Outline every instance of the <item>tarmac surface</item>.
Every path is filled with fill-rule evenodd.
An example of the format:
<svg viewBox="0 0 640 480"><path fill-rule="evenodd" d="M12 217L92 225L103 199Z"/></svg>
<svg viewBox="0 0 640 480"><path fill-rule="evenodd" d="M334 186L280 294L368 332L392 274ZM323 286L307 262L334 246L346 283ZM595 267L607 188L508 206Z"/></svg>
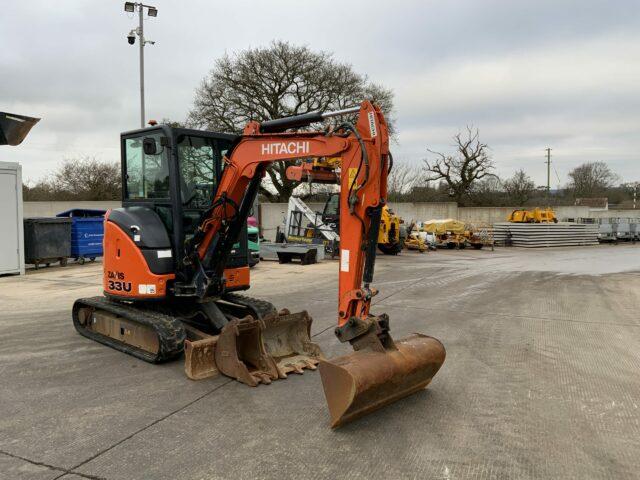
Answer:
<svg viewBox="0 0 640 480"><path fill-rule="evenodd" d="M475 251L404 252L398 257L379 256L374 286L380 289L373 313L389 313L395 339L417 331L441 339L447 350L447 359L429 388L334 431L330 429L319 374L312 371L254 389L223 377L195 382L184 377L182 361L153 366L79 336L73 329L69 312L75 298L100 294L100 264L50 268L0 280L0 479L9 479L308 479L405 479L500 479L504 478L633 479L640 473L640 245L612 246L529 250L513 248ZM349 352L332 334L336 318L337 262L306 266L262 262L252 271L253 285L250 293L294 312L306 308L314 319L313 335L328 357Z"/></svg>

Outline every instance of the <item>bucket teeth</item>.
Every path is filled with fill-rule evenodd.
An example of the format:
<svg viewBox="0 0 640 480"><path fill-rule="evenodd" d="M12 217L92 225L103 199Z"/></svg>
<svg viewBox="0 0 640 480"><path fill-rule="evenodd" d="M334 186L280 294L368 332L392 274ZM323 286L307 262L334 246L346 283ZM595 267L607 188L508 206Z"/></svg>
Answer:
<svg viewBox="0 0 640 480"><path fill-rule="evenodd" d="M284 310L277 314L270 315L263 318L264 325L263 340L266 351L274 360L281 378L285 378L288 373L302 374L305 368L315 370L318 364L324 357L319 346L311 341L310 333L312 320L306 311L292 314Z"/></svg>
<svg viewBox="0 0 640 480"><path fill-rule="evenodd" d="M260 383L268 384L280 377L275 361L265 350L262 338L263 325L261 320L257 320L252 317L248 316L242 319L235 319L229 322L222 330L219 336L215 350L215 362L218 369L224 374L250 386L256 386Z"/></svg>
<svg viewBox="0 0 640 480"><path fill-rule="evenodd" d="M185 370L189 378L196 380L215 376L218 371L247 385L269 384L279 378L286 378L288 373L303 374L305 369L316 370L319 362L324 359L319 346L311 341L310 334L312 319L305 311L291 315L286 309L278 313L268 315L262 319L256 319L250 316L240 319L234 319L224 326L219 336L187 342L185 349Z"/></svg>

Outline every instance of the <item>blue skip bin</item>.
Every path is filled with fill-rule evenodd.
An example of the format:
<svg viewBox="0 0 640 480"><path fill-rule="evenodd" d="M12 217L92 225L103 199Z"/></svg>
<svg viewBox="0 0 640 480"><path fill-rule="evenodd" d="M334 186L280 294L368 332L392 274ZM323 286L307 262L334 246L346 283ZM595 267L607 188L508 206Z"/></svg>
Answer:
<svg viewBox="0 0 640 480"><path fill-rule="evenodd" d="M103 256L104 217L106 210L84 209L72 209L58 214L57 217L69 217L72 219L71 238L71 257L76 259L82 265L88 257L92 262L98 257Z"/></svg>

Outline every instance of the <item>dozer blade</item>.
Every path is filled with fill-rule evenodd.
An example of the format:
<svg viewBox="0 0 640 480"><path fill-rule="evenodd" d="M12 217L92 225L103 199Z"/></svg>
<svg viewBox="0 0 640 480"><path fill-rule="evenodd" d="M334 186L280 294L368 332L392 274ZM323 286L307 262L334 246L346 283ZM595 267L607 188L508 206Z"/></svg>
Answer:
<svg viewBox="0 0 640 480"><path fill-rule="evenodd" d="M240 319L231 320L222 330L214 349L215 364L220 372L250 386L256 386L260 383L268 384L280 376L275 361L269 356L265 350L262 338L263 325L262 320L257 320L250 316Z"/></svg>
<svg viewBox="0 0 640 480"><path fill-rule="evenodd" d="M438 371L445 359L445 348L437 339L419 334L415 334L394 343L395 345L382 351L367 349L356 351L348 355L329 360L321 361L319 367L330 414L332 427L337 427L418 391L426 387Z"/></svg>
<svg viewBox="0 0 640 480"><path fill-rule="evenodd" d="M269 315L263 318L264 325L263 338L266 352L274 358L280 377L285 378L287 374L293 372L301 374L305 368L315 370L318 362L324 358L319 346L311 341L310 334L312 320L306 311L290 314L286 309L277 314Z"/></svg>

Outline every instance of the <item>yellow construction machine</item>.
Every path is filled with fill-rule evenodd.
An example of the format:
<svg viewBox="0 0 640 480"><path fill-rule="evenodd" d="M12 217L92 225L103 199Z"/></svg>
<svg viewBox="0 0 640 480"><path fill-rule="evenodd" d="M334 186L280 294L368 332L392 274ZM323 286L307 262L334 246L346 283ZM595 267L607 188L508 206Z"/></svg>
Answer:
<svg viewBox="0 0 640 480"><path fill-rule="evenodd" d="M341 160L338 156L327 158L315 158L302 162L290 175L291 179L317 183L340 183ZM387 204L383 206L378 237L378 249L386 255L397 255L402 249L403 242L400 236L400 225L403 220L390 209ZM330 195L324 206L321 218L322 222L336 231L339 229L340 220L339 203L339 194L335 193ZM314 237L315 233L312 225L305 232L305 237Z"/></svg>
<svg viewBox="0 0 640 480"><path fill-rule="evenodd" d="M541 209L536 207L532 210L517 209L512 212L507 219L508 222L515 223L557 223L558 221L554 211L550 208Z"/></svg>
<svg viewBox="0 0 640 480"><path fill-rule="evenodd" d="M437 220L433 219L423 223L422 231L426 232L435 236L437 246L451 248L464 248L469 245L476 249L482 249L484 242L479 234L474 230L472 226L466 224L460 221L452 219L443 219Z"/></svg>
<svg viewBox="0 0 640 480"><path fill-rule="evenodd" d="M378 235L378 247L381 252L388 255L397 255L402 249L402 242L400 236L400 225L402 221L399 216L394 213L386 204L382 210L381 220Z"/></svg>
<svg viewBox="0 0 640 480"><path fill-rule="evenodd" d="M428 249L428 245L426 241L420 236L420 232L415 231L416 222L412 222L406 229L406 237L404 240L404 247L410 250L417 250L421 253L425 253Z"/></svg>
<svg viewBox="0 0 640 480"><path fill-rule="evenodd" d="M463 248L466 246L465 225L463 222L448 218L450 219L433 219L423 223L423 231L434 235L436 239L436 245L451 248Z"/></svg>

